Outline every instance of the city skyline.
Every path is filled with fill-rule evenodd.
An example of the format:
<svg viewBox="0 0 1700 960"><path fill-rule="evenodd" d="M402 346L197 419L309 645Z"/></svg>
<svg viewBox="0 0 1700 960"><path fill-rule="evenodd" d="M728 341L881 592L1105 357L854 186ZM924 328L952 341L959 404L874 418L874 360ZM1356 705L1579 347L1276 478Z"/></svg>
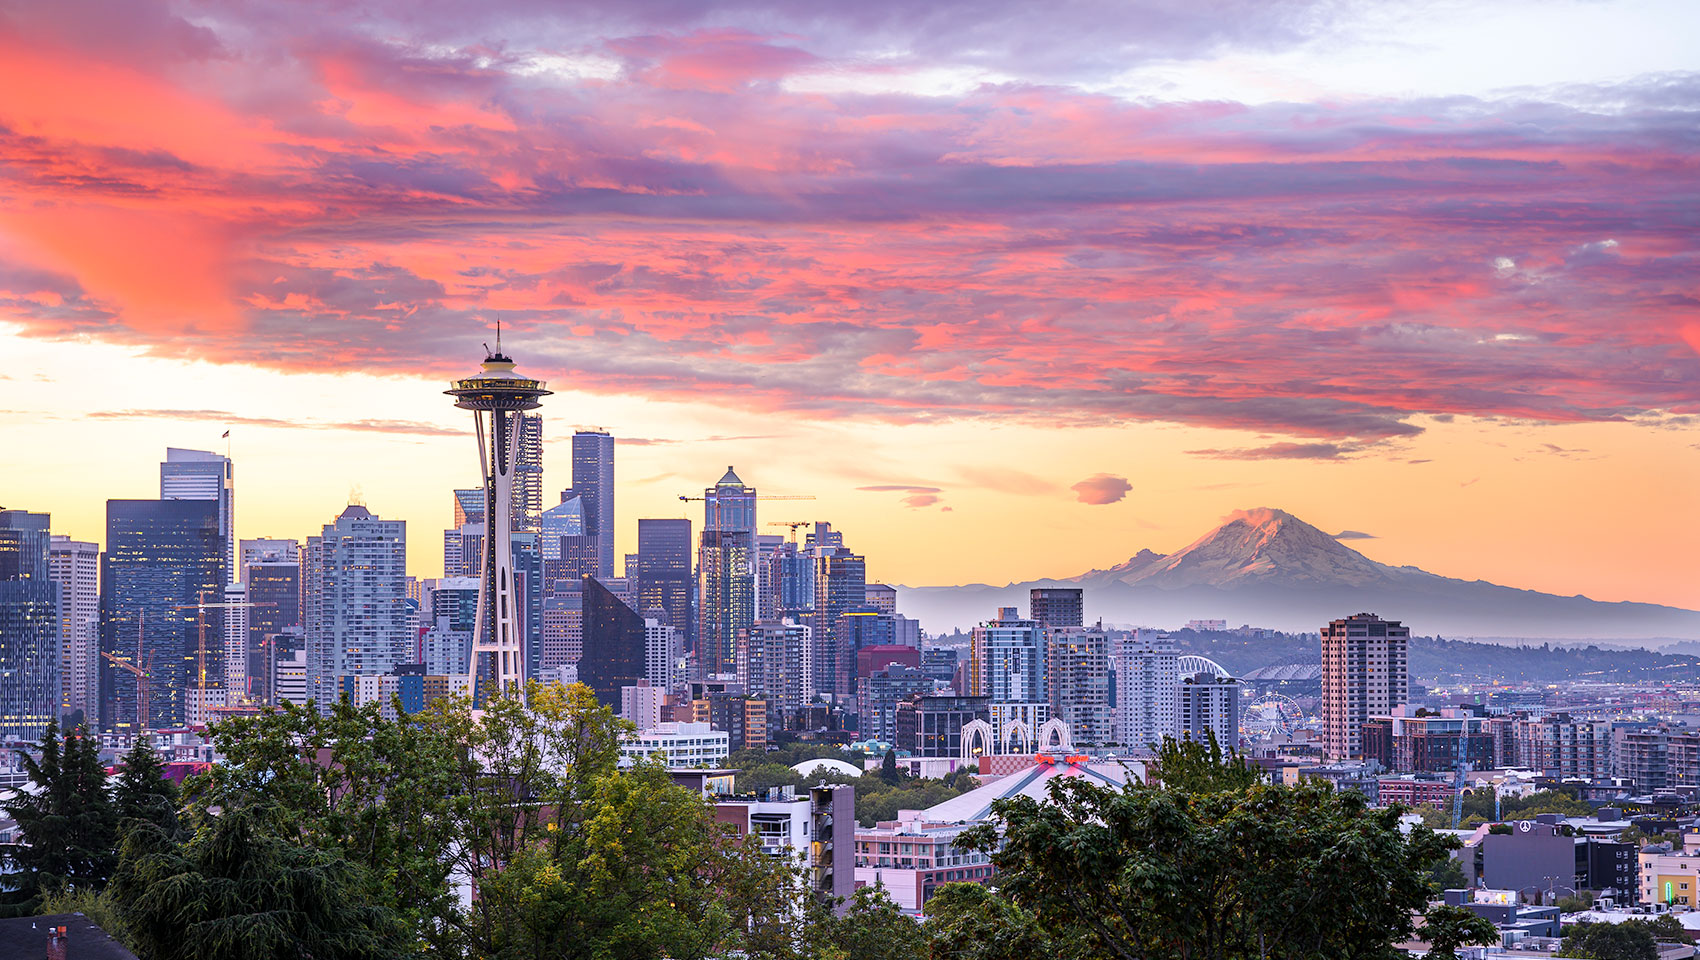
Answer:
<svg viewBox="0 0 1700 960"><path fill-rule="evenodd" d="M511 353L561 390L546 413L544 503L565 484L570 429L601 426L623 439L615 557L635 550L635 517L690 517L678 503L733 464L761 491L816 496L806 511L765 511L763 520L831 520L870 558L869 578L912 585L1020 581L1109 567L1143 548L1172 551L1231 510L1275 506L1345 534L1372 559L1552 593L1700 608L1700 563L1680 535L1699 524L1693 194L1696 8L1675 2L1336 5L1298 0L1122 15L1084 3L1050 16L1013 4L818 12L778 2L717 9L492 4L473 10L369 4L360 17L322 16L312 3L266 13L175 4L54 4L7 10L0 36L0 239L0 419L17 449L77 450L79 469L46 471L9 458L5 506L52 513L60 533L99 541L104 499L145 496L159 448L216 449L228 428L244 479L236 536L302 536L355 498L423 530L444 528L442 492L471 485L461 421L434 401L501 318ZM439 561L429 537L412 539L408 568L429 577Z"/></svg>

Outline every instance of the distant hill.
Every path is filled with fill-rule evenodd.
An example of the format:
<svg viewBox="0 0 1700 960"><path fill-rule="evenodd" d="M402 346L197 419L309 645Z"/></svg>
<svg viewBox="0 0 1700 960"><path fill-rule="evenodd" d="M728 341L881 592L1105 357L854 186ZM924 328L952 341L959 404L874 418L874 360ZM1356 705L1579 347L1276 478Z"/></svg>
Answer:
<svg viewBox="0 0 1700 960"><path fill-rule="evenodd" d="M1439 576L1411 566L1392 566L1369 559L1317 528L1279 509L1261 508L1231 513L1221 525L1172 555L1142 549L1123 564L1070 577L996 586L899 587L899 607L931 633L969 627L992 616L999 605L1028 609L1028 590L1044 586L1080 586L1085 592L1088 617L1114 623L1174 628L1192 619L1225 619L1231 627L1246 624L1310 633L1329 620L1365 610L1405 622L1416 633L1442 636L1638 640L1700 639L1700 612L1653 604L1597 601Z"/></svg>

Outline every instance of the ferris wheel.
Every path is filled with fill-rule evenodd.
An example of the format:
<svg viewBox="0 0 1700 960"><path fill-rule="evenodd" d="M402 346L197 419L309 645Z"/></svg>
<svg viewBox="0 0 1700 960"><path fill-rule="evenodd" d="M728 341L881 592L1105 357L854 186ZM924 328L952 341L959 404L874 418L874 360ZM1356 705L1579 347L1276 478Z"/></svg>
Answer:
<svg viewBox="0 0 1700 960"><path fill-rule="evenodd" d="M1290 735L1304 718L1304 713L1295 700L1283 694L1272 692L1264 694L1246 706L1242 715L1241 734L1248 739L1266 739L1278 735Z"/></svg>

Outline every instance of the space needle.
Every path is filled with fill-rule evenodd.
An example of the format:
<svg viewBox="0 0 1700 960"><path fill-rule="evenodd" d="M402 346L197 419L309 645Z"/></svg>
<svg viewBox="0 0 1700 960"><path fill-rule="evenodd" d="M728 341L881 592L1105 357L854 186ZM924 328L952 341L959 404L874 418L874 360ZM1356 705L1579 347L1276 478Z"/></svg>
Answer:
<svg viewBox="0 0 1700 960"><path fill-rule="evenodd" d="M523 689L526 678L512 560L512 486L518 454L520 413L540 407L540 398L551 394L544 382L516 374L514 361L502 353L498 320L496 351L488 352L479 372L454 382L446 394L456 398L456 407L473 411L484 490L485 512L476 624L469 673L473 679L475 700L481 702L494 690Z"/></svg>

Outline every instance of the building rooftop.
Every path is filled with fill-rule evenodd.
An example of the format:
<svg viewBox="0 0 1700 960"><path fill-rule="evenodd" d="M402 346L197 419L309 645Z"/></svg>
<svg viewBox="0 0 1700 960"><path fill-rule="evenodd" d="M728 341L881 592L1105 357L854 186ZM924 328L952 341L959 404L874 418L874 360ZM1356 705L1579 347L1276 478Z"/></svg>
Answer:
<svg viewBox="0 0 1700 960"><path fill-rule="evenodd" d="M1123 763L1090 763L1081 758L1051 757L1041 754L1032 767L1004 777L922 811L919 819L931 823L951 823L983 820L990 817L992 802L1021 795L1045 800L1049 782L1059 776L1081 776L1099 785L1120 789L1130 778L1139 779L1144 776L1144 764L1134 761Z"/></svg>
<svg viewBox="0 0 1700 960"><path fill-rule="evenodd" d="M0 960L40 960L47 955L49 929L56 927L66 927L65 960L137 960L135 955L82 914L59 914L0 919Z"/></svg>

